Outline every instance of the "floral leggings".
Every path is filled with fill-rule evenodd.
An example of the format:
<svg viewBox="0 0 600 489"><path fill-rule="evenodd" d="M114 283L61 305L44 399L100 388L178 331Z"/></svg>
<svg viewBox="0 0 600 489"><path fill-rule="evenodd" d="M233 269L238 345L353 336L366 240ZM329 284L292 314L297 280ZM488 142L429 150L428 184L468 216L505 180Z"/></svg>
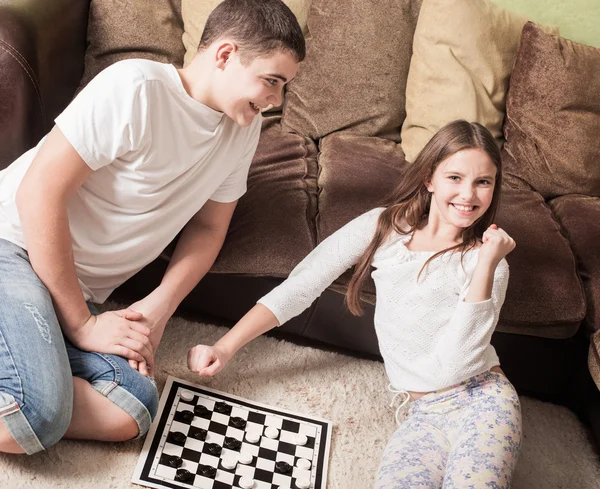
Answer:
<svg viewBox="0 0 600 489"><path fill-rule="evenodd" d="M375 489L474 489L483 488L504 489L510 487L512 473L517 459L521 443L521 418L520 403L514 388L504 375L490 371L471 378L453 387L428 394L411 403L406 418L394 433L384 451L375 482Z"/></svg>

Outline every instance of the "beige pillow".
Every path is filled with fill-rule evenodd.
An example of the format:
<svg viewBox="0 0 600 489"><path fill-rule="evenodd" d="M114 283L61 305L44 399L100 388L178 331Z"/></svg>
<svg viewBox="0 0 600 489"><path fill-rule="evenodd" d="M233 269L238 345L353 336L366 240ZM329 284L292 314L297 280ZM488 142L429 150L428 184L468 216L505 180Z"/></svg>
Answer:
<svg viewBox="0 0 600 489"><path fill-rule="evenodd" d="M184 66L187 66L196 53L206 21L209 15L216 6L220 4L222 0L182 0L182 14L184 25L184 31L182 38L186 53L184 59ZM306 20L311 0L284 0L284 2L292 11L296 16L303 32L306 34Z"/></svg>
<svg viewBox="0 0 600 489"><path fill-rule="evenodd" d="M401 131L402 145L407 161L413 161L432 136L447 123L457 119L463 119L480 123L488 128L501 147L503 142L502 129L509 78L519 43L522 29L528 18L498 7L487 0L423 0L413 42L413 54L409 69L406 93L406 107L407 115ZM545 31L558 34L558 27L544 27Z"/></svg>

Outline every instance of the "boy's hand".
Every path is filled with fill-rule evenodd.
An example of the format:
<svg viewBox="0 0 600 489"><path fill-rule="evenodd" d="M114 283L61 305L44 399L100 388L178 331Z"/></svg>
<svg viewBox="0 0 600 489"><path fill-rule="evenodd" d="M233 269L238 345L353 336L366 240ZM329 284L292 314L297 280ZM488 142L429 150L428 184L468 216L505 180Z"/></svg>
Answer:
<svg viewBox="0 0 600 489"><path fill-rule="evenodd" d="M92 315L81 328L71 332L69 338L75 346L83 350L117 355L135 361L153 364L153 349L149 338L150 330L139 322L142 317L141 313L128 309L113 311L108 311L98 315Z"/></svg>
<svg viewBox="0 0 600 489"><path fill-rule="evenodd" d="M147 327L150 332L149 337L152 347L152 352L156 352L163 335L164 329L168 320L171 316L171 312L165 300L161 295L158 289L156 289L144 298L131 305L128 309L140 312L144 316L140 319L140 323ZM137 370L144 375L154 375L154 358L149 361L138 361L130 358L129 363L131 367Z"/></svg>
<svg viewBox="0 0 600 489"><path fill-rule="evenodd" d="M495 266L507 255L515 248L516 244L514 240L502 229L493 223L484 233L482 239L483 243L479 251L479 261L490 263Z"/></svg>
<svg viewBox="0 0 600 489"><path fill-rule="evenodd" d="M189 370L201 376L212 376L219 372L226 364L230 358L225 351L217 346L196 345L188 351L188 356L187 361Z"/></svg>

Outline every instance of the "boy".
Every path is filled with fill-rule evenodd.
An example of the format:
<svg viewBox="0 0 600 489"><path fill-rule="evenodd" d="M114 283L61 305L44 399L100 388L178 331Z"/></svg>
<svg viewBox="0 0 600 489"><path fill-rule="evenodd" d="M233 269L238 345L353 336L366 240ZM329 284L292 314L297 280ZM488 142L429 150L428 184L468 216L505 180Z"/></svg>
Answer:
<svg viewBox="0 0 600 489"><path fill-rule="evenodd" d="M279 0L225 0L209 16L196 57L186 69L177 70L173 66L144 60L128 60L117 63L100 73L73 101L57 119L54 129L37 145L0 173L0 414L0 451L31 454L49 447L63 437L121 442L146 433L158 406L158 393L152 377L154 355L167 321L181 301L210 268L221 247L238 198L245 192L247 172L258 142L261 123L260 110L271 104L280 105L283 86L293 78L305 54L303 34L292 12ZM114 289L155 258L185 226L162 283L148 296L124 310L92 314L86 302L102 303Z"/></svg>

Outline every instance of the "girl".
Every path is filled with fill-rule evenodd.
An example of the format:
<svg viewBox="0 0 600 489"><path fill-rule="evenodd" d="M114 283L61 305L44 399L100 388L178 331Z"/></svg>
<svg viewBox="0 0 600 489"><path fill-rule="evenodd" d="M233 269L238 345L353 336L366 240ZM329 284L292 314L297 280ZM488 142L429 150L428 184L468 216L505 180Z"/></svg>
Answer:
<svg viewBox="0 0 600 489"><path fill-rule="evenodd" d="M213 375L220 371L238 349L257 336L301 313L330 283L354 264L355 270L346 295L350 312L361 315L360 291L372 267L377 296L375 327L391 390L395 392L397 429L384 451L375 484L376 489L509 487L521 440L520 406L517 393L499 368L499 359L490 343L505 296L509 268L504 258L516 245L510 236L494 224L501 186L501 155L491 134L480 124L456 121L442 128L420 153L386 204L356 218L325 240L294 269L288 279L264 297L214 346L197 345L188 352L188 368L200 375Z"/></svg>

